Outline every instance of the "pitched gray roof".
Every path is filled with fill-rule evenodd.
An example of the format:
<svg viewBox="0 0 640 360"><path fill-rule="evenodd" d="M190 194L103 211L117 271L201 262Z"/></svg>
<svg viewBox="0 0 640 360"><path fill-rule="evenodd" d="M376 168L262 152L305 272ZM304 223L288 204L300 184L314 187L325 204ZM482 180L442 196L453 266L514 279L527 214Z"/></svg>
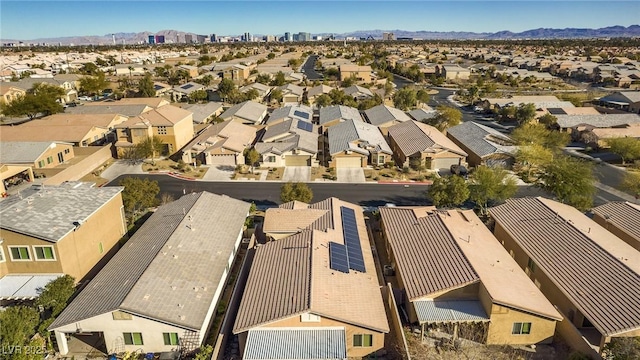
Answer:
<svg viewBox="0 0 640 360"><path fill-rule="evenodd" d="M435 127L422 123L411 120L406 122L394 125L388 128L389 137L393 139L402 153L406 156L410 156L417 153L434 153L442 151L449 151L457 154L461 156L467 156L467 154L437 129Z"/></svg>
<svg viewBox="0 0 640 360"><path fill-rule="evenodd" d="M267 109L267 106L251 101L245 101L245 102L235 105L224 112L220 117L225 120L227 120L235 116L252 122L256 123L260 122Z"/></svg>
<svg viewBox="0 0 640 360"><path fill-rule="evenodd" d="M539 198L508 199L505 204L490 209L490 214L496 221L527 255L535 262L537 266L603 335L608 336L640 328L640 274L619 258L604 248L625 246L632 251L630 247L575 209L550 200ZM637 252L627 254L629 259L639 258Z"/></svg>
<svg viewBox="0 0 640 360"><path fill-rule="evenodd" d="M204 104L191 104L183 106L183 108L189 111L193 112L193 123L204 123L209 117L213 115L222 108L222 103L216 102L208 102Z"/></svg>
<svg viewBox="0 0 640 360"><path fill-rule="evenodd" d="M397 121L402 122L411 120L411 118L402 111L398 109L384 105L379 105L364 111L367 121L372 124L378 126L393 121Z"/></svg>
<svg viewBox="0 0 640 360"><path fill-rule="evenodd" d="M350 119L329 128L328 131L329 153L333 155L347 150L351 150L368 156L370 152L368 149L378 152L383 152L389 154L393 154L389 146L377 126L356 120ZM358 146L355 142L358 142L364 146Z"/></svg>
<svg viewBox="0 0 640 360"><path fill-rule="evenodd" d="M319 113L319 124L323 125L331 121L338 119L346 120L350 119L354 120L363 121L362 117L357 109L352 107L341 105L335 105L333 106L320 108Z"/></svg>
<svg viewBox="0 0 640 360"><path fill-rule="evenodd" d="M58 186L32 187L28 195L14 196L12 201L0 201L0 228L48 241L55 242L60 240L77 227L77 223L82 224L99 209L119 194L124 189L120 187L111 187L101 188L91 187L81 184L66 184Z"/></svg>
<svg viewBox="0 0 640 360"><path fill-rule="evenodd" d="M410 117L417 121L422 121L428 119L435 118L438 114L438 112L430 108L426 109L422 108L418 109L416 109L412 110L408 113Z"/></svg>
<svg viewBox="0 0 640 360"><path fill-rule="evenodd" d="M469 121L447 129L448 136L457 140L476 155L483 157L497 153L504 153L513 154L517 148L514 144L514 142L510 137L484 125Z"/></svg>
<svg viewBox="0 0 640 360"><path fill-rule="evenodd" d="M198 331L202 326L230 256L238 239L249 209L249 204L226 196L202 192L186 195L175 201L159 208L112 259L78 295L56 319L49 329L53 329L101 314L119 310Z"/></svg>
<svg viewBox="0 0 640 360"><path fill-rule="evenodd" d="M118 114L129 117L134 117L142 114L148 106L143 104L121 105L111 105L114 103L103 103L106 105L100 105L68 107L65 111L66 113L77 114Z"/></svg>
<svg viewBox="0 0 640 360"><path fill-rule="evenodd" d="M633 237L640 242L640 205L634 204L627 202L609 202L609 203L593 208L592 212L600 216L610 223Z"/></svg>
<svg viewBox="0 0 640 360"><path fill-rule="evenodd" d="M558 125L562 128L569 128L580 125L589 125L600 128L604 128L631 124L640 123L640 115L636 114L598 114L600 115L591 114L589 115L556 115Z"/></svg>
<svg viewBox="0 0 640 360"><path fill-rule="evenodd" d="M311 153L317 153L318 149L318 140L317 125L312 125L312 131L308 131L298 128L298 122L303 121L296 118L284 121L275 125L268 127L262 137L262 139L269 139L280 135L284 136L273 142L270 141L266 143L282 142L283 143L295 143L294 148L299 148Z"/></svg>
<svg viewBox="0 0 640 360"><path fill-rule="evenodd" d="M313 110L309 107L302 105L295 105L293 106L288 106L275 109L269 116L266 122L267 125L276 121L286 119L300 119L304 121L311 122L313 117Z"/></svg>
<svg viewBox="0 0 640 360"><path fill-rule="evenodd" d="M56 144L66 144L71 145L70 143L54 142L8 142L4 141L0 143L0 164L22 164L33 163L51 146L55 147Z"/></svg>
<svg viewBox="0 0 640 360"><path fill-rule="evenodd" d="M344 329L332 328L319 328L312 329L257 329L249 331L245 349L243 359L248 360L267 360L276 359L283 360L312 359L346 359L346 335Z"/></svg>

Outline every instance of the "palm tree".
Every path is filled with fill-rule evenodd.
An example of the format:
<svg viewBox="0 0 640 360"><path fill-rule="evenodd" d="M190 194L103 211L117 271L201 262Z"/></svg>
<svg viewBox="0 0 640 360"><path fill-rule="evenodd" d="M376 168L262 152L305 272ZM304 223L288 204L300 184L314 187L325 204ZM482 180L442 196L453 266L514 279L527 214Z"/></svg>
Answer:
<svg viewBox="0 0 640 360"><path fill-rule="evenodd" d="M134 67L132 66L128 66L128 69L130 73L130 79L132 76L132 72L134 71Z"/></svg>

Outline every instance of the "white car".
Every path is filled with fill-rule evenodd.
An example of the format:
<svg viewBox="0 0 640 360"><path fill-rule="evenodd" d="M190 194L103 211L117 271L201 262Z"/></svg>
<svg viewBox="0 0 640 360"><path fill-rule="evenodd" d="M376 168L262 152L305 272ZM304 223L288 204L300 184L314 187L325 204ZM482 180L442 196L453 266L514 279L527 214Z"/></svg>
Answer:
<svg viewBox="0 0 640 360"><path fill-rule="evenodd" d="M85 101L92 101L92 98L88 96L80 96L79 98L78 96L78 100Z"/></svg>

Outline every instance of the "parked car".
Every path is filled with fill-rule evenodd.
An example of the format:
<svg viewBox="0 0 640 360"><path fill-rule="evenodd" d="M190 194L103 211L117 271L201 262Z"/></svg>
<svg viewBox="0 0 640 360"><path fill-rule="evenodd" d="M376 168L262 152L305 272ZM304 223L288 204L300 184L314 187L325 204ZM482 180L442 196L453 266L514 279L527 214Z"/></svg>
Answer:
<svg viewBox="0 0 640 360"><path fill-rule="evenodd" d="M80 96L79 95L78 100L85 101L92 101L92 97L88 96Z"/></svg>
<svg viewBox="0 0 640 360"><path fill-rule="evenodd" d="M465 166L461 165L451 165L450 170L453 175L456 175L464 177L466 179L468 175L468 171Z"/></svg>

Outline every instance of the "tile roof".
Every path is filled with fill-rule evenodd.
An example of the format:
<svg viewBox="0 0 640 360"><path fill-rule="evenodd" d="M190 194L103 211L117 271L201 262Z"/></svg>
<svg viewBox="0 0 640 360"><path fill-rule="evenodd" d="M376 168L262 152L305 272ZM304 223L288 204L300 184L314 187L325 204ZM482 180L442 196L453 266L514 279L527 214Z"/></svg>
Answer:
<svg viewBox="0 0 640 360"><path fill-rule="evenodd" d="M434 127L429 125L412 120L397 124L388 128L389 137L393 139L405 156L410 156L417 153L438 153L444 151L449 151L462 156L468 156L465 152L438 130Z"/></svg>
<svg viewBox="0 0 640 360"><path fill-rule="evenodd" d="M202 327L214 296L244 224L250 204L222 195L201 192L186 195L175 201L159 208L143 225L126 244L74 299L56 319L48 329L53 329L98 315L119 310L193 330L198 330Z"/></svg>
<svg viewBox="0 0 640 360"><path fill-rule="evenodd" d="M130 118L124 123L117 127L135 127L147 122L153 126L172 126L177 124L182 121L189 119L192 120L192 112L172 105L167 105L160 107L144 113L138 116Z"/></svg>
<svg viewBox="0 0 640 360"><path fill-rule="evenodd" d="M319 124L323 125L329 122L337 119L346 120L353 119L351 120L363 121L362 117L358 109L352 107L341 105L334 105L331 106L320 108L319 113Z"/></svg>
<svg viewBox="0 0 640 360"><path fill-rule="evenodd" d="M530 198L510 199L504 204L490 209L490 214L496 221L536 264L537 266L603 335L609 336L640 329L640 257L640 253L574 208L554 201L538 197Z"/></svg>
<svg viewBox="0 0 640 360"><path fill-rule="evenodd" d="M295 119L304 121L311 122L313 117L313 111L310 107L303 105L293 105L291 106L287 106L275 109L269 116L266 122L267 125L271 124L278 121Z"/></svg>
<svg viewBox="0 0 640 360"><path fill-rule="evenodd" d="M335 328L316 327L304 329L255 329L249 331L244 351L243 360L269 360L276 359L280 360L323 359L347 359L346 348L346 336L344 328Z"/></svg>
<svg viewBox="0 0 640 360"><path fill-rule="evenodd" d="M307 229L321 217L329 211L320 209L310 209L306 208L302 209L293 209L271 208L266 210L263 227L263 231L266 233L278 232L285 233L295 233Z"/></svg>
<svg viewBox="0 0 640 360"><path fill-rule="evenodd" d="M317 125L312 125L312 131L301 130L298 126L298 122L303 121L296 118L293 118L267 127L262 137L262 141L261 142L270 144L279 142L282 143L289 143L293 144L293 148L301 149L314 154L318 152L318 136Z"/></svg>
<svg viewBox="0 0 640 360"><path fill-rule="evenodd" d="M433 118L437 116L438 112L433 109L429 107L425 108L423 108L411 110L408 114L413 120L420 121Z"/></svg>
<svg viewBox="0 0 640 360"><path fill-rule="evenodd" d="M344 95L353 96L358 94L365 95L373 98L373 94L370 89L357 85L353 85L351 86L346 88L342 91L346 94Z"/></svg>
<svg viewBox="0 0 640 360"><path fill-rule="evenodd" d="M222 108L222 103L216 102L208 102L204 104L190 104L183 106L183 109L193 112L193 119L194 123L205 123L207 119L213 115Z"/></svg>
<svg viewBox="0 0 640 360"><path fill-rule="evenodd" d="M627 202L609 202L609 203L593 208L591 211L603 218L609 223L628 234L639 242L640 242L640 205Z"/></svg>
<svg viewBox="0 0 640 360"><path fill-rule="evenodd" d="M111 103L117 105L128 105L139 104L137 105L143 104L153 108L158 108L168 104L168 101L160 97L155 97L151 98L124 98ZM91 102L84 105L85 106L102 106L106 103L102 102Z"/></svg>
<svg viewBox="0 0 640 360"><path fill-rule="evenodd" d="M252 144L256 136L256 128L233 121L224 121L224 122L212 125L207 128L183 148L186 151L193 150L200 148L204 151L210 151L214 149L221 148L227 149L236 152L241 153Z"/></svg>
<svg viewBox="0 0 640 360"><path fill-rule="evenodd" d="M329 128L328 131L329 153L332 155L341 153L348 150L353 151L368 156L371 152L380 152L392 154L392 152L384 137L377 126L373 125L357 120L350 119Z"/></svg>
<svg viewBox="0 0 640 360"><path fill-rule="evenodd" d="M79 143L86 139L90 133L96 129L96 126L90 125L68 126L47 125L40 123L41 125L37 127L38 131L33 131L34 127L21 125L8 127L3 127L0 133L0 141L34 141L38 142L47 141L58 141L75 143ZM107 132L107 128L102 128L103 132Z"/></svg>
<svg viewBox="0 0 640 360"><path fill-rule="evenodd" d="M103 106L84 106L68 107L65 111L66 113L75 114L117 114L129 117L137 116L151 109L152 108L144 104L120 105L114 105L117 103L103 103Z"/></svg>
<svg viewBox="0 0 640 360"><path fill-rule="evenodd" d="M323 84L317 86L313 87L308 90L308 96L311 97L318 96L322 94L328 94L331 90L335 89L331 87Z"/></svg>
<svg viewBox="0 0 640 360"><path fill-rule="evenodd" d="M71 145L70 143L56 142L18 142L2 141L0 144L0 164L17 164L34 163L48 148L54 148L59 144L64 144Z"/></svg>
<svg viewBox="0 0 640 360"><path fill-rule="evenodd" d="M482 157L498 153L507 154L514 154L518 148L510 137L484 125L469 121L447 129L447 135L457 140L468 148L472 152L476 155Z"/></svg>
<svg viewBox="0 0 640 360"><path fill-rule="evenodd" d="M227 120L231 119L233 117L237 117L255 123L261 122L265 115L267 110L267 106L251 101L245 101L245 102L235 105L224 112L220 116L222 119Z"/></svg>
<svg viewBox="0 0 640 360"><path fill-rule="evenodd" d="M86 221L98 210L103 206L114 199L123 189L122 187L110 187L98 188L74 184L63 184L65 185L40 187L32 186L32 190L29 195L15 196L12 202L4 201L0 202L0 228L51 242L57 242L76 229L76 223L82 224Z"/></svg>
<svg viewBox="0 0 640 360"><path fill-rule="evenodd" d="M329 208L332 221L328 222L325 217L321 217L323 227L316 221L313 228L260 246L256 249L255 256L233 330L237 334L276 321L308 312L326 318L381 332L388 332L389 330L370 245L361 208L333 197L319 203L309 205L310 209ZM344 273L333 270L329 267L329 241L344 244L341 216L341 205L354 210L367 273L352 271Z"/></svg>
<svg viewBox="0 0 640 360"><path fill-rule="evenodd" d="M558 125L562 128L569 128L581 125L590 125L596 127L603 128L640 123L640 115L636 114L589 114L585 115L556 115Z"/></svg>
<svg viewBox="0 0 640 360"><path fill-rule="evenodd" d="M398 109L384 105L379 105L364 111L365 116L368 122L374 125L379 126L393 121L404 122L412 119L402 111Z"/></svg>

